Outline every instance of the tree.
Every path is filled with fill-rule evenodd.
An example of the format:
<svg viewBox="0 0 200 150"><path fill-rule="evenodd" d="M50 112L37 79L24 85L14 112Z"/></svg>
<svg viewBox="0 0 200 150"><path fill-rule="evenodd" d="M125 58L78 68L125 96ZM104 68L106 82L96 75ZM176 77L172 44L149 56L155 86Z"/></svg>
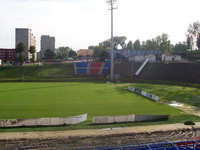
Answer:
<svg viewBox="0 0 200 150"><path fill-rule="evenodd" d="M19 53L19 59L22 64L23 62L23 53L22 55L23 51L25 51L25 49L26 49L24 44L21 42L16 46L16 52Z"/></svg>
<svg viewBox="0 0 200 150"><path fill-rule="evenodd" d="M156 38L148 39L147 41L143 41L141 46L140 44L140 41L138 40L135 41L133 45L134 45L134 49L152 50L159 50L163 53L167 54L170 53L173 47L172 46L170 43L171 43L169 39L168 40L168 35L164 33L163 34L155 37Z"/></svg>
<svg viewBox="0 0 200 150"><path fill-rule="evenodd" d="M146 50L158 50L158 47L154 39L150 40L148 40L145 42L145 46Z"/></svg>
<svg viewBox="0 0 200 150"><path fill-rule="evenodd" d="M70 50L69 53L69 57L76 57L77 55L76 51L72 50Z"/></svg>
<svg viewBox="0 0 200 150"><path fill-rule="evenodd" d="M94 56L96 60L100 61L104 61L105 59L109 59L109 53L107 47L100 45L96 46L90 46L88 47L94 50L93 56Z"/></svg>
<svg viewBox="0 0 200 150"><path fill-rule="evenodd" d="M170 40L168 39L168 35L164 33L161 35L161 42L159 47L162 53L167 54L169 54L171 51L170 47L171 43L170 45Z"/></svg>
<svg viewBox="0 0 200 150"><path fill-rule="evenodd" d="M187 52L187 46L186 42L180 42L176 44L175 45L173 49L173 52L179 53L183 53Z"/></svg>
<svg viewBox="0 0 200 150"><path fill-rule="evenodd" d="M89 45L88 49L93 49L94 50L96 46L92 46L94 45L90 46Z"/></svg>
<svg viewBox="0 0 200 150"><path fill-rule="evenodd" d="M56 59L63 59L63 57L61 53L56 53Z"/></svg>
<svg viewBox="0 0 200 150"><path fill-rule="evenodd" d="M54 59L56 55L54 51L50 49L47 49L44 53L45 59L51 60L49 59Z"/></svg>
<svg viewBox="0 0 200 150"><path fill-rule="evenodd" d="M71 48L67 47L59 47L57 51L57 56L56 57L60 59L64 59L68 58L69 54L69 51L72 50Z"/></svg>
<svg viewBox="0 0 200 150"><path fill-rule="evenodd" d="M31 53L32 57L31 59L34 64L35 58L35 54L36 50L35 46L30 46L30 48L29 52Z"/></svg>
<svg viewBox="0 0 200 150"><path fill-rule="evenodd" d="M197 40L197 45L199 51L200 49L200 34L199 32Z"/></svg>
<svg viewBox="0 0 200 150"><path fill-rule="evenodd" d="M100 46L89 46L91 47L89 48L94 50L93 56L96 58L98 58L101 50Z"/></svg>
<svg viewBox="0 0 200 150"><path fill-rule="evenodd" d="M152 39L152 44L154 49L156 50L160 50L161 52L161 53L165 54L169 54L171 51L171 46L170 42L171 43L169 39L168 34L163 33L163 34L156 37Z"/></svg>
<svg viewBox="0 0 200 150"><path fill-rule="evenodd" d="M187 39L189 37L190 42L192 46L193 49L195 45L194 43L196 43L196 45L198 48L199 50L200 48L198 45L198 40L200 32L200 22L198 21L194 22L192 23L194 24L190 24L187 30L186 37L187 35Z"/></svg>
<svg viewBox="0 0 200 150"><path fill-rule="evenodd" d="M101 50L99 53L99 61L104 61L105 59L109 59L109 54L107 50Z"/></svg>
<svg viewBox="0 0 200 150"><path fill-rule="evenodd" d="M187 50L192 50L192 40L190 36L188 36L187 39L186 43L187 41Z"/></svg>
<svg viewBox="0 0 200 150"><path fill-rule="evenodd" d="M129 41L127 45L127 49L132 50L133 49L133 45L132 41Z"/></svg>
<svg viewBox="0 0 200 150"><path fill-rule="evenodd" d="M121 49L125 49L126 47L126 43L125 42L127 38L124 36L115 36L114 39L114 48L115 46L117 50L119 45L120 47L121 45Z"/></svg>
<svg viewBox="0 0 200 150"><path fill-rule="evenodd" d="M134 43L133 46L135 50L141 50L141 46L140 41L138 38Z"/></svg>
<svg viewBox="0 0 200 150"><path fill-rule="evenodd" d="M99 44L100 47L110 48L111 46L111 40L109 39L107 40L106 40L100 43ZM115 47L114 48L115 50Z"/></svg>
<svg viewBox="0 0 200 150"><path fill-rule="evenodd" d="M126 43L125 42L127 38L124 36L117 36L113 37L113 49L116 50L118 49L118 46L121 46L122 49L125 49L126 47ZM108 39L100 43L99 44L100 47L110 48L111 46L111 39Z"/></svg>
<svg viewBox="0 0 200 150"><path fill-rule="evenodd" d="M147 50L146 43L145 41L142 41L141 49L143 50Z"/></svg>

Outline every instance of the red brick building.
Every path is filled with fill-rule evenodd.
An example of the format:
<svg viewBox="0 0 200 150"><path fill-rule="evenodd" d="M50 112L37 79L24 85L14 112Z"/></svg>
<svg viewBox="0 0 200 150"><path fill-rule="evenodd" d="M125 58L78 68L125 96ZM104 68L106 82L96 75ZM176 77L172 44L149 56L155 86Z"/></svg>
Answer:
<svg viewBox="0 0 200 150"><path fill-rule="evenodd" d="M2 61L3 62L10 61L14 61L16 58L16 50L14 49L1 49L0 47L0 58Z"/></svg>

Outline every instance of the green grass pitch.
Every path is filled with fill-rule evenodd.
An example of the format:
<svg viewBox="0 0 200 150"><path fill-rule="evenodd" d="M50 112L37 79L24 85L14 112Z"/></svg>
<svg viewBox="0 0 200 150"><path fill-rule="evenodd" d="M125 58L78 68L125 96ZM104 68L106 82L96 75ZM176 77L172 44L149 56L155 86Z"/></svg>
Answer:
<svg viewBox="0 0 200 150"><path fill-rule="evenodd" d="M162 104L154 102L136 94L134 94L125 89L126 85L120 84L114 88L110 87L105 83L83 82L64 82L48 83L44 82L36 83L0 83L0 119L28 118L53 117L65 117L88 113L89 117L91 121L93 116L125 115L134 114L169 114L173 116L177 116L182 115L181 111L175 108ZM137 84L134 86L138 86L142 89L146 89L152 85L142 85L145 87L141 87L142 84Z"/></svg>
<svg viewBox="0 0 200 150"><path fill-rule="evenodd" d="M120 126L124 127L141 125L173 123L182 122L189 120L194 121L200 121L199 117L192 115L183 113L182 111L164 104L155 102L133 93L129 92L126 88L130 85L145 91L158 95L161 99L161 101L172 101L170 100L182 101L189 104L194 99L196 99L195 103L197 103L199 96L199 89L191 87L151 84L146 84L136 83L132 84L126 83L117 83L115 89L103 82L14 82L6 83L0 82L0 119L10 119L52 117L66 117L78 115L85 113L88 113L88 119L87 121L77 125L62 127L48 127L44 128L42 127L32 128L0 129L0 132L33 131L67 130L82 129L99 128L116 127ZM106 125L91 125L92 117L97 116L126 115L130 115L131 114L169 114L170 116L168 121L140 123L129 123Z"/></svg>

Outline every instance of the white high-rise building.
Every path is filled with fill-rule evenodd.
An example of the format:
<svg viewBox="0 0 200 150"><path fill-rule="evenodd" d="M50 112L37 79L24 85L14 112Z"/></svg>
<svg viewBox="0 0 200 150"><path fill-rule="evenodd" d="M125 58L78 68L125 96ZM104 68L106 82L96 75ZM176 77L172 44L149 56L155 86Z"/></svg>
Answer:
<svg viewBox="0 0 200 150"><path fill-rule="evenodd" d="M51 49L51 50L55 51L55 37L51 37L48 35L42 35L41 38L41 48L40 55L41 59L44 58L44 54L47 49Z"/></svg>
<svg viewBox="0 0 200 150"><path fill-rule="evenodd" d="M35 46L36 48L36 39L34 35L32 34L32 30L28 28L16 28L15 33L15 46L17 46L21 41L25 46L25 52L24 50L23 55L26 60L30 60L31 56L31 55L28 50L30 49L30 46ZM15 55L18 57L19 57L19 54Z"/></svg>

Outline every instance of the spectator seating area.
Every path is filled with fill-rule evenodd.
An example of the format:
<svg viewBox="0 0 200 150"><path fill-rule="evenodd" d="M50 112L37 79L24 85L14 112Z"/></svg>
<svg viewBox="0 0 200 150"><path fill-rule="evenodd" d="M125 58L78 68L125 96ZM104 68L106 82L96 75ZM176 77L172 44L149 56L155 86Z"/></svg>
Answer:
<svg viewBox="0 0 200 150"><path fill-rule="evenodd" d="M156 80L174 81L179 82L187 82L196 83L200 83L200 64L190 63L173 63L169 64L155 63L149 64L151 63L147 64L140 76L141 79Z"/></svg>
<svg viewBox="0 0 200 150"><path fill-rule="evenodd" d="M139 79L155 80L164 81L170 81L183 82L200 83L200 64L198 63L171 63L167 64L163 63L148 63L141 72L139 76ZM133 78L134 75L139 68L142 64L143 63L131 62L124 62L126 63L115 64L114 70L115 74L119 74L121 78Z"/></svg>
<svg viewBox="0 0 200 150"><path fill-rule="evenodd" d="M144 143L140 145L131 144L129 145L125 145L117 147L108 147L94 148L78 149L81 150L200 150L200 140L195 141L195 140L193 141L189 141L175 142L173 143L164 141L160 141L148 143Z"/></svg>
<svg viewBox="0 0 200 150"><path fill-rule="evenodd" d="M140 62L125 62L123 63L116 63L114 67L114 73L120 75L120 77L125 78L133 78L134 76L134 75L141 66L143 64ZM144 67L144 70L141 72L142 74L145 69Z"/></svg>
<svg viewBox="0 0 200 150"><path fill-rule="evenodd" d="M84 75L88 74L89 75L104 75L108 74L110 66L110 63L98 62L77 62L79 63L75 63L74 66L75 74L78 75L82 75L80 74Z"/></svg>
<svg viewBox="0 0 200 150"><path fill-rule="evenodd" d="M196 83L200 83L200 64L198 63L171 63L167 64L163 63L147 63L146 65L138 77L140 79L151 80L168 81L185 82ZM98 62L79 62L74 64L74 68L76 76L77 75L105 75L109 74L110 70L110 63ZM115 63L114 70L114 75L118 75L122 78L133 78L138 69L141 67L142 63L138 62L125 62L123 63Z"/></svg>

